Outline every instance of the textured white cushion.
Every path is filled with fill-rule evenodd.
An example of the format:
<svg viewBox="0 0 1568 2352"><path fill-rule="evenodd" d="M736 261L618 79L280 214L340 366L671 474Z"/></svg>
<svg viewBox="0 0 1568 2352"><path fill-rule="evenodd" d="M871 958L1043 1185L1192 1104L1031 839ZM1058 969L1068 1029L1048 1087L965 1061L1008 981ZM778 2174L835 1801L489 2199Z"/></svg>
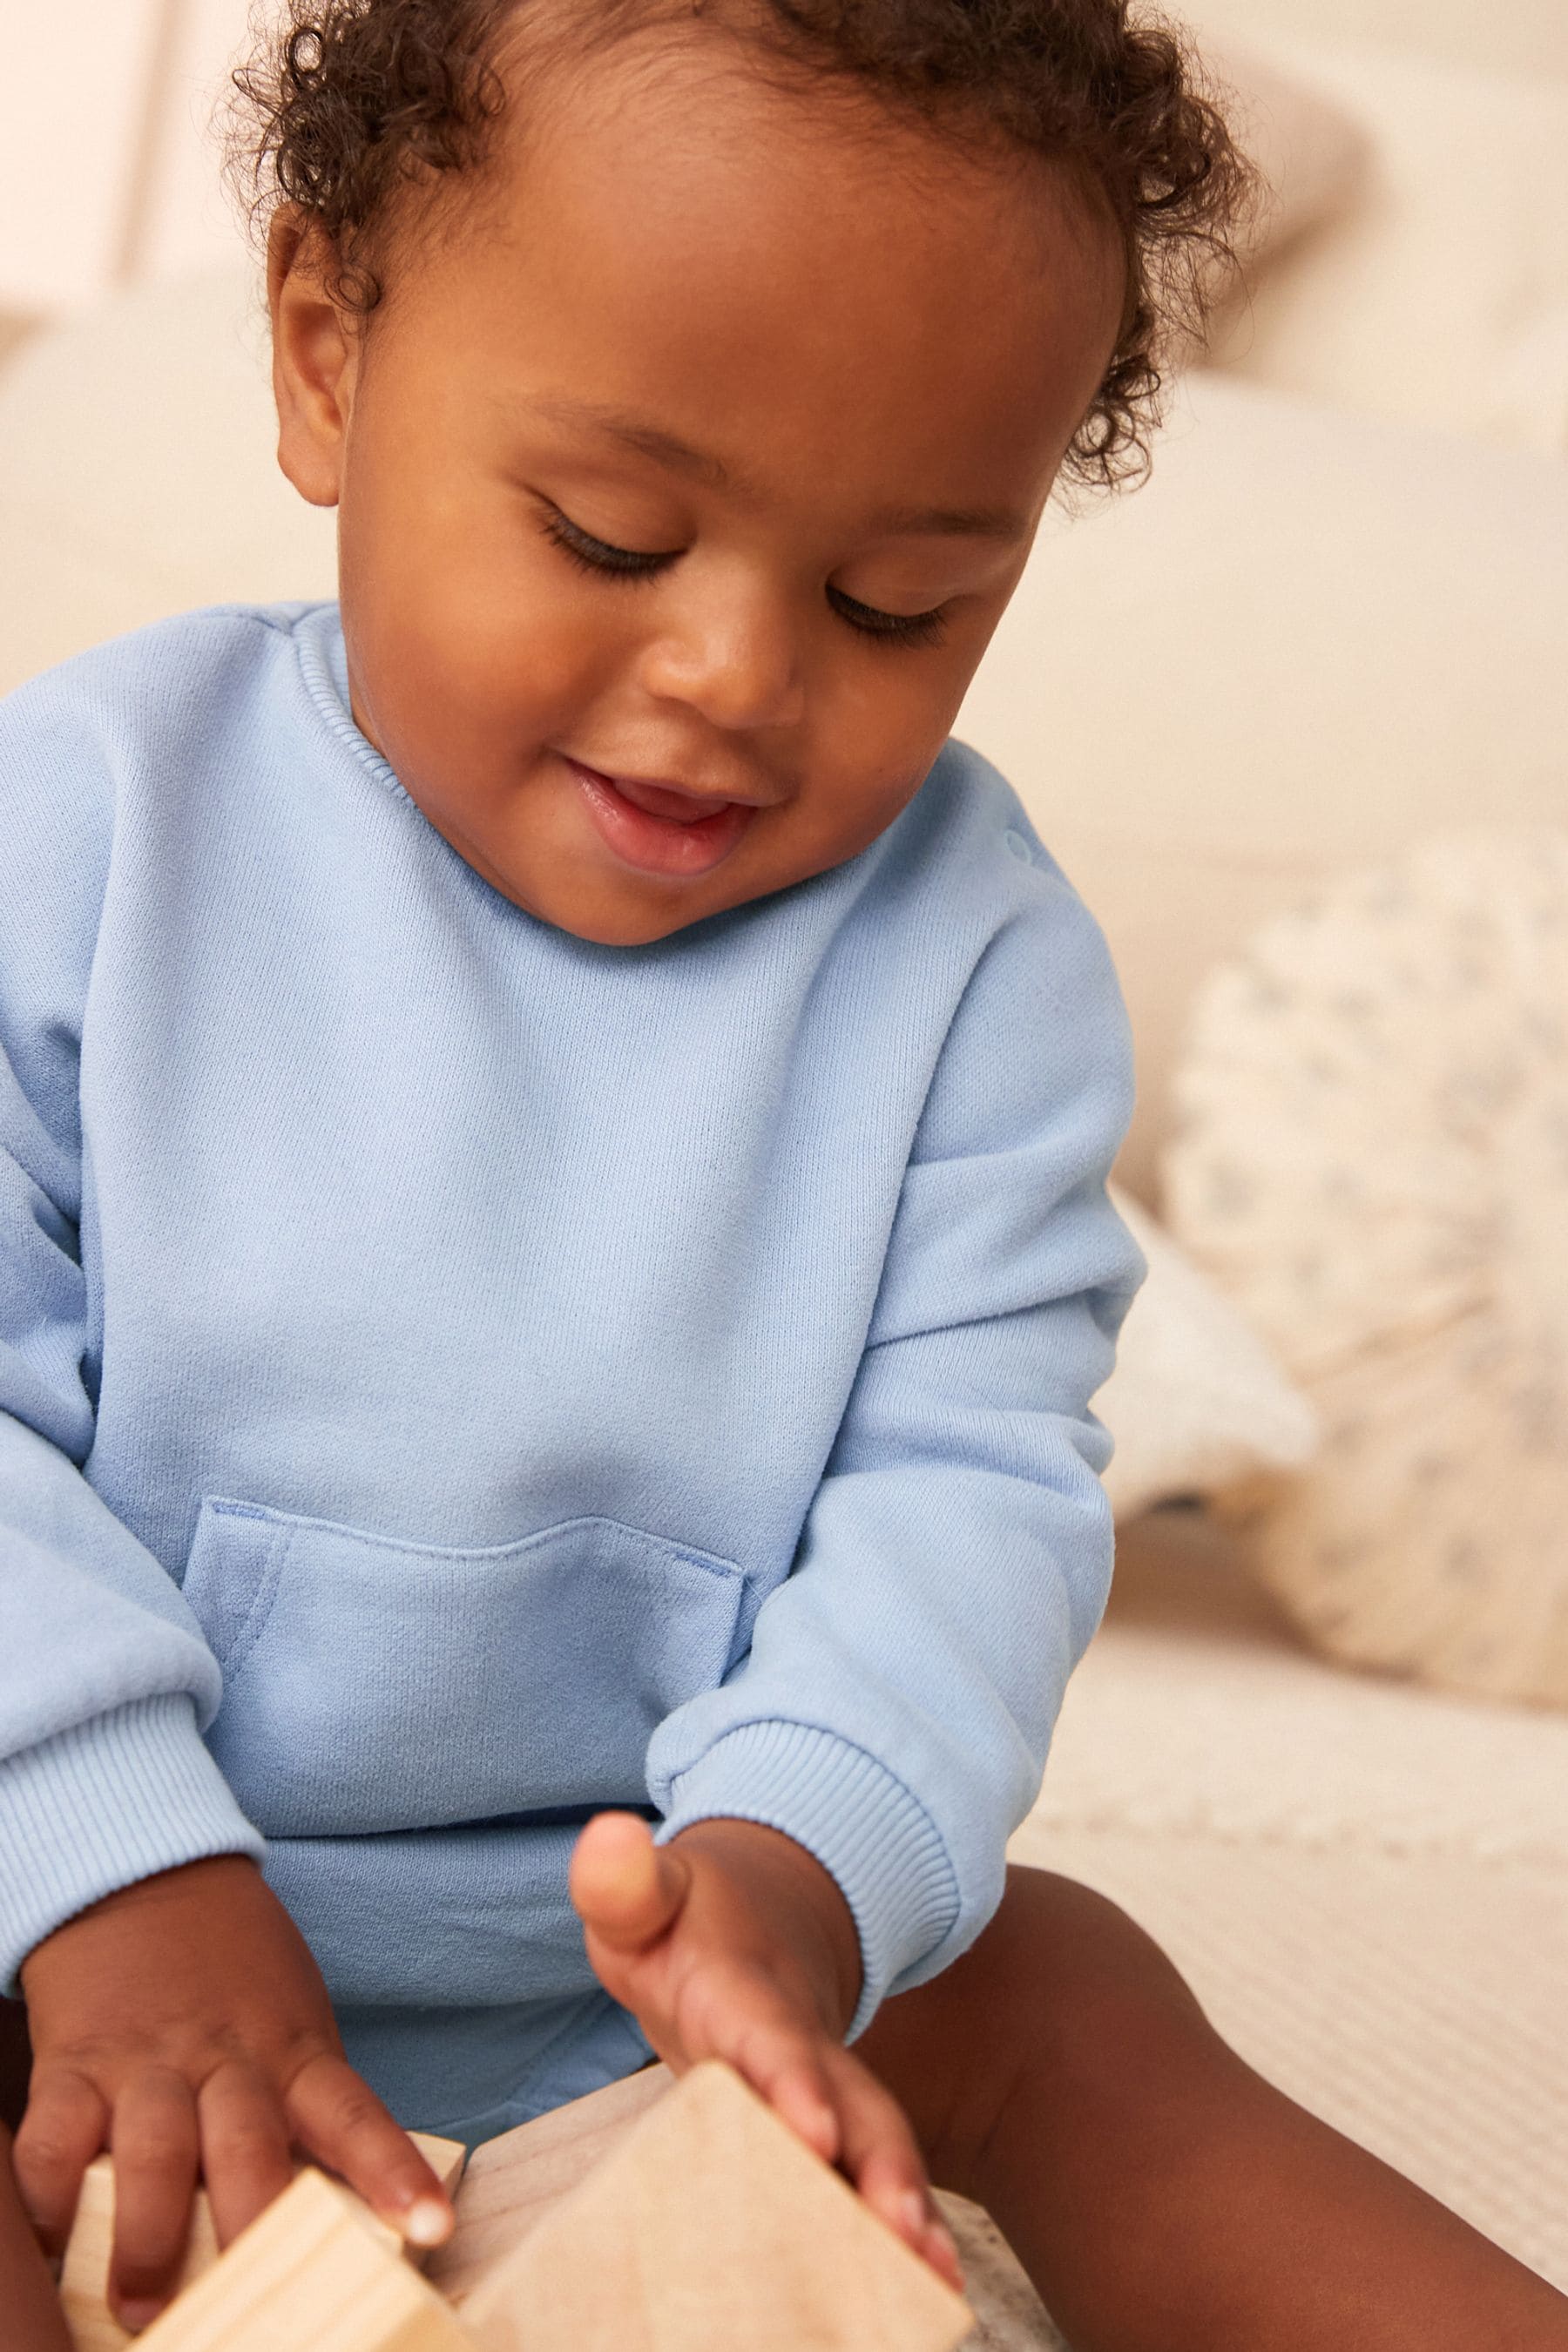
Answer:
<svg viewBox="0 0 1568 2352"><path fill-rule="evenodd" d="M1258 1505L1253 1550L1258 1572L1312 1639L1336 1656L1460 1688L1568 1706L1568 832L1463 834L1342 882L1300 914L1278 919L1205 986L1177 1089L1180 1127L1166 1159L1165 1197L1175 1231L1272 1345L1320 1408L1325 1442L1309 1472Z"/></svg>
<svg viewBox="0 0 1568 2352"><path fill-rule="evenodd" d="M1288 40L1324 46L1361 41L1480 73L1524 75L1536 79L1568 79L1568 14L1561 0L1506 0L1506 5L1487 8L1477 0L1190 0L1173 12L1205 37L1217 34L1257 43Z"/></svg>
<svg viewBox="0 0 1568 2352"><path fill-rule="evenodd" d="M1199 36L1199 54L1205 84L1212 89L1234 138L1261 176L1261 207L1248 246L1251 269L1267 267L1307 233L1342 216L1353 203L1368 162L1368 139L1360 122L1312 80L1296 76L1268 47L1224 37Z"/></svg>
<svg viewBox="0 0 1568 2352"><path fill-rule="evenodd" d="M1568 83L1461 69L1389 51L1277 40L1265 53L1289 82L1362 129L1369 156L1358 187L1323 228L1259 275L1249 311L1233 327L1220 357L1235 375L1298 396L1568 456L1568 346L1562 331L1568 289L1568 212L1562 201L1563 159L1568 153Z"/></svg>
<svg viewBox="0 0 1568 2352"><path fill-rule="evenodd" d="M1212 962L1319 880L1450 824L1556 819L1568 795L1568 471L1523 456L1312 410L1207 373L1187 377L1147 489L1047 528L961 711L957 730L995 760L1023 794L1038 828L1103 922L1128 995L1140 1061L1140 1106L1121 1176L1141 1197L1152 1198L1154 1145L1166 1119L1166 1081L1194 990Z"/></svg>
<svg viewBox="0 0 1568 2352"><path fill-rule="evenodd" d="M1094 1409L1117 1441L1105 1483L1119 1521L1173 1497L1210 1495L1260 1474L1289 1469L1308 1459L1317 1439L1313 1414L1252 1329L1162 1228L1127 1195L1118 1193L1115 1202L1148 1259L1149 1272L1123 1326L1115 1371L1094 1401Z"/></svg>

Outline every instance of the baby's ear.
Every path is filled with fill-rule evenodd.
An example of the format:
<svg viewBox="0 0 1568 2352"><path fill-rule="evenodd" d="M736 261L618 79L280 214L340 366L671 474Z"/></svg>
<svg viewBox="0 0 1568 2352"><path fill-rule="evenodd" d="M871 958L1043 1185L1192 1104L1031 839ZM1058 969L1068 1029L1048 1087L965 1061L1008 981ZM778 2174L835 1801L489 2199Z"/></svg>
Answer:
<svg viewBox="0 0 1568 2352"><path fill-rule="evenodd" d="M308 503L329 508L338 502L343 443L351 409L357 366L358 339L353 324L333 286L330 255L321 230L299 206L285 204L272 218L268 238L268 290L272 326L272 379L279 425L279 462L287 478Z"/></svg>

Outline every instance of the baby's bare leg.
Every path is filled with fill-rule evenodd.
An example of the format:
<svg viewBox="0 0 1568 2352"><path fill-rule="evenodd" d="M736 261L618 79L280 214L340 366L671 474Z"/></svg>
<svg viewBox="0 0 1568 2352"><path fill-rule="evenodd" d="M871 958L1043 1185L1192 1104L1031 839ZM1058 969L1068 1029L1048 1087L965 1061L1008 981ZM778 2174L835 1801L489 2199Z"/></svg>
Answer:
<svg viewBox="0 0 1568 2352"><path fill-rule="evenodd" d="M889 2001L858 2047L910 2114L936 2180L987 2207L1078 2352L1568 2352L1568 2300L1434 2200L1272 2088L1219 2040L1175 1970L1142 1930L1102 1896L1052 1874L1014 1869L1001 1913L970 1952L933 1983Z"/></svg>

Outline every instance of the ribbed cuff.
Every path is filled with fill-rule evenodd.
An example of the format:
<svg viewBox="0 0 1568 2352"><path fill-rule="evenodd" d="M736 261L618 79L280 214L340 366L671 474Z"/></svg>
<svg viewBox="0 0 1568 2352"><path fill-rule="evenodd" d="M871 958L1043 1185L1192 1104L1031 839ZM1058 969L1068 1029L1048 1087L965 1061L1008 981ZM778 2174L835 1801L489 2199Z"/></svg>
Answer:
<svg viewBox="0 0 1568 2352"><path fill-rule="evenodd" d="M862 1990L847 2040L863 2032L890 1983L932 1951L952 1927L961 1905L958 1885L942 1841L923 1808L900 1780L865 1750L818 1728L776 1720L742 1726L721 1738L671 1784L669 1811L657 1835L661 1843L699 1821L721 1817L746 1820L783 1832L812 1853L840 1886L860 1938Z"/></svg>
<svg viewBox="0 0 1568 2352"><path fill-rule="evenodd" d="M265 1842L244 1816L198 1733L193 1702L185 1692L141 1699L57 1735L0 1764L0 1964L7 1993L16 1993L16 1972L28 1952L57 1927L111 1892L168 1868L227 1852L261 1857Z"/></svg>

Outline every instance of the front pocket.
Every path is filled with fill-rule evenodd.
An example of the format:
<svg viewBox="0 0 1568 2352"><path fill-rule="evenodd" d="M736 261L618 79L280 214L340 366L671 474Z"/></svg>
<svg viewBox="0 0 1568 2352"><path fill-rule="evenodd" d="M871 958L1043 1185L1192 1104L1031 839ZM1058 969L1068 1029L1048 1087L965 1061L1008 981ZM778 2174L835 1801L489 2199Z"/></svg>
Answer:
<svg viewBox="0 0 1568 2352"><path fill-rule="evenodd" d="M462 1549L407 1545L333 1523L210 1496L202 1505L184 1590L224 1670L225 1697L207 1740L241 1807L267 1835L331 1835L426 1827L554 1808L646 1802L644 1759L652 1731L678 1705L721 1682L731 1657L744 1579L734 1564L601 1517L574 1518L500 1548Z"/></svg>

